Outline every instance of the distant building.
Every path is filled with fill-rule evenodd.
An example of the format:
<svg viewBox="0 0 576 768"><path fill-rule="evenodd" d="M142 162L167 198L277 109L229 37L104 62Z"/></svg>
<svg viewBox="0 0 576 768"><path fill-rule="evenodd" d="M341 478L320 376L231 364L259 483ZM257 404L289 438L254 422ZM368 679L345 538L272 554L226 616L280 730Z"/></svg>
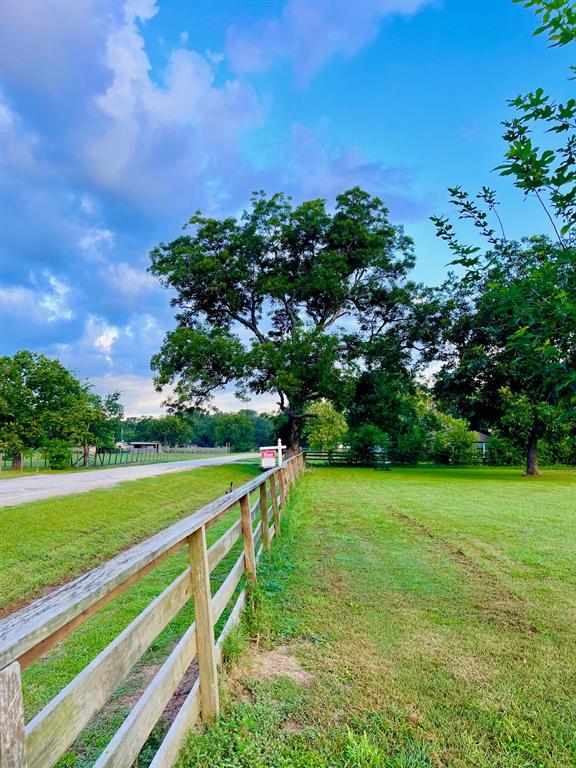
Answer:
<svg viewBox="0 0 576 768"><path fill-rule="evenodd" d="M161 442L129 442L128 445L130 450L147 452L152 453L159 453L161 448Z"/></svg>

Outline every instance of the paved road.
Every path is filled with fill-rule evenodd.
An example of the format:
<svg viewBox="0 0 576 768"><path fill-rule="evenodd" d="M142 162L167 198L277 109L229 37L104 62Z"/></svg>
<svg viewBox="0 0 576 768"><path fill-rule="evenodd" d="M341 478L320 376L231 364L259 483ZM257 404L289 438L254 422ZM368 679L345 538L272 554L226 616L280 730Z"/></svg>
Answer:
<svg viewBox="0 0 576 768"><path fill-rule="evenodd" d="M0 507L10 506L57 496L86 492L100 488L111 487L123 482L203 467L232 463L244 459L257 457L258 453L245 453L217 457L143 465L139 465L89 471L79 471L54 475L50 474L24 475L22 477L0 480Z"/></svg>

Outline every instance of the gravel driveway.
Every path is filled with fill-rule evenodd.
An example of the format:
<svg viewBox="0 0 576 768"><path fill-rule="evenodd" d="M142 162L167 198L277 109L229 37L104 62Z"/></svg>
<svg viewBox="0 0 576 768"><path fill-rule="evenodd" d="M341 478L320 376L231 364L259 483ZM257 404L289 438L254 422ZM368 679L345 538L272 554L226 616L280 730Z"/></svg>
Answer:
<svg viewBox="0 0 576 768"><path fill-rule="evenodd" d="M259 457L257 453L246 453L216 457L143 465L139 465L87 471L78 471L60 474L49 474L23 475L22 477L0 480L0 508L48 498L91 491L95 489L115 486L120 483L176 472L231 463L244 459Z"/></svg>

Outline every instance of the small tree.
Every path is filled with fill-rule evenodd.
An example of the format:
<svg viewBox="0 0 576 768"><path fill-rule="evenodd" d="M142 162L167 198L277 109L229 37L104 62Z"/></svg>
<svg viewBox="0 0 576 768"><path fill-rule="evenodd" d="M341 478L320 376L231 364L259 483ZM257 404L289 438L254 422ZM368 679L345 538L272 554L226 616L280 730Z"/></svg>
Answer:
<svg viewBox="0 0 576 768"><path fill-rule="evenodd" d="M379 428L372 424L362 424L350 430L348 440L352 457L355 462L365 465L372 466L376 466L378 462L378 458L379 454L386 454L390 444L389 436L382 432Z"/></svg>
<svg viewBox="0 0 576 768"><path fill-rule="evenodd" d="M436 391L444 399L460 400L460 411L477 422L497 424L507 408L500 394L503 387L522 405L526 444L526 475L538 475L538 443L551 424L564 421L576 402L576 251L573 228L576 222L576 100L572 98L564 103L553 100L540 89L510 101L517 115L504 123L507 151L499 172L513 179L515 186L542 206L550 222L555 237L531 236L514 243L507 240L494 191L485 186L475 199L458 187L450 188L451 202L456 206L460 218L470 220L489 246L483 254L478 246L462 245L447 217L433 217L438 232L455 255L455 263L467 268L463 280L452 279L447 288L444 359L448 361L440 374ZM565 45L576 40L576 14L570 0L515 0L535 9L542 22L536 34L547 32L551 45ZM548 142L544 149L536 145L537 137ZM495 230L490 226L490 214L496 216Z"/></svg>
<svg viewBox="0 0 576 768"><path fill-rule="evenodd" d="M63 441L70 445L100 445L106 438L108 417L100 397L91 392L90 388L56 360L24 350L13 355L0 357L0 415L0 451L14 455L14 467L21 467L21 454L26 451L42 448L56 441Z"/></svg>
<svg viewBox="0 0 576 768"><path fill-rule="evenodd" d="M338 413L331 402L326 400L320 400L309 405L306 410L312 417L305 424L304 431L311 449L315 451L332 451L338 448L344 438L348 428L346 420L342 414Z"/></svg>

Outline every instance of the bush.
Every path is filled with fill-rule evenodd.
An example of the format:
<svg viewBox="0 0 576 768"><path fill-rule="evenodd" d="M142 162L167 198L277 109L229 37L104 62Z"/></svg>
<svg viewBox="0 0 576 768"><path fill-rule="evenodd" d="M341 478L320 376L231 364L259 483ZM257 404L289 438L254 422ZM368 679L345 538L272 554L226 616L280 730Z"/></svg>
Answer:
<svg viewBox="0 0 576 768"><path fill-rule="evenodd" d="M430 452L431 458L441 464L466 464L477 463L479 459L475 446L475 433L469 430L466 421L438 412L437 416L439 425L432 437Z"/></svg>
<svg viewBox="0 0 576 768"><path fill-rule="evenodd" d="M380 453L387 454L390 443L389 437L377 427L372 424L363 424L349 431L348 440L352 457L355 462L361 464L369 466L375 466L378 461L378 457Z"/></svg>
<svg viewBox="0 0 576 768"><path fill-rule="evenodd" d="M70 469L70 447L66 441L54 439L50 441L43 449L43 456L46 458L51 469Z"/></svg>
<svg viewBox="0 0 576 768"><path fill-rule="evenodd" d="M488 445L487 463L494 466L523 466L525 459L525 441L519 439L517 435L507 435L497 428L492 431ZM541 439L538 443L538 458L541 466L555 464L572 465L576 464L576 446L574 438L570 435L561 436L556 439Z"/></svg>
<svg viewBox="0 0 576 768"><path fill-rule="evenodd" d="M417 424L412 424L408 431L401 433L397 436L396 443L393 449L393 458L395 462L403 464L415 464L426 457L426 444L427 434L424 428Z"/></svg>
<svg viewBox="0 0 576 768"><path fill-rule="evenodd" d="M494 466L522 466L525 460L525 452L519 444L504 434L496 428L492 430L487 447L487 463Z"/></svg>
<svg viewBox="0 0 576 768"><path fill-rule="evenodd" d="M306 408L307 413L314 414L312 418L307 419L304 424L303 433L307 438L309 446L312 451L333 451L338 449L347 431L347 425L345 417L337 411L332 403L326 400L320 400L310 404Z"/></svg>

